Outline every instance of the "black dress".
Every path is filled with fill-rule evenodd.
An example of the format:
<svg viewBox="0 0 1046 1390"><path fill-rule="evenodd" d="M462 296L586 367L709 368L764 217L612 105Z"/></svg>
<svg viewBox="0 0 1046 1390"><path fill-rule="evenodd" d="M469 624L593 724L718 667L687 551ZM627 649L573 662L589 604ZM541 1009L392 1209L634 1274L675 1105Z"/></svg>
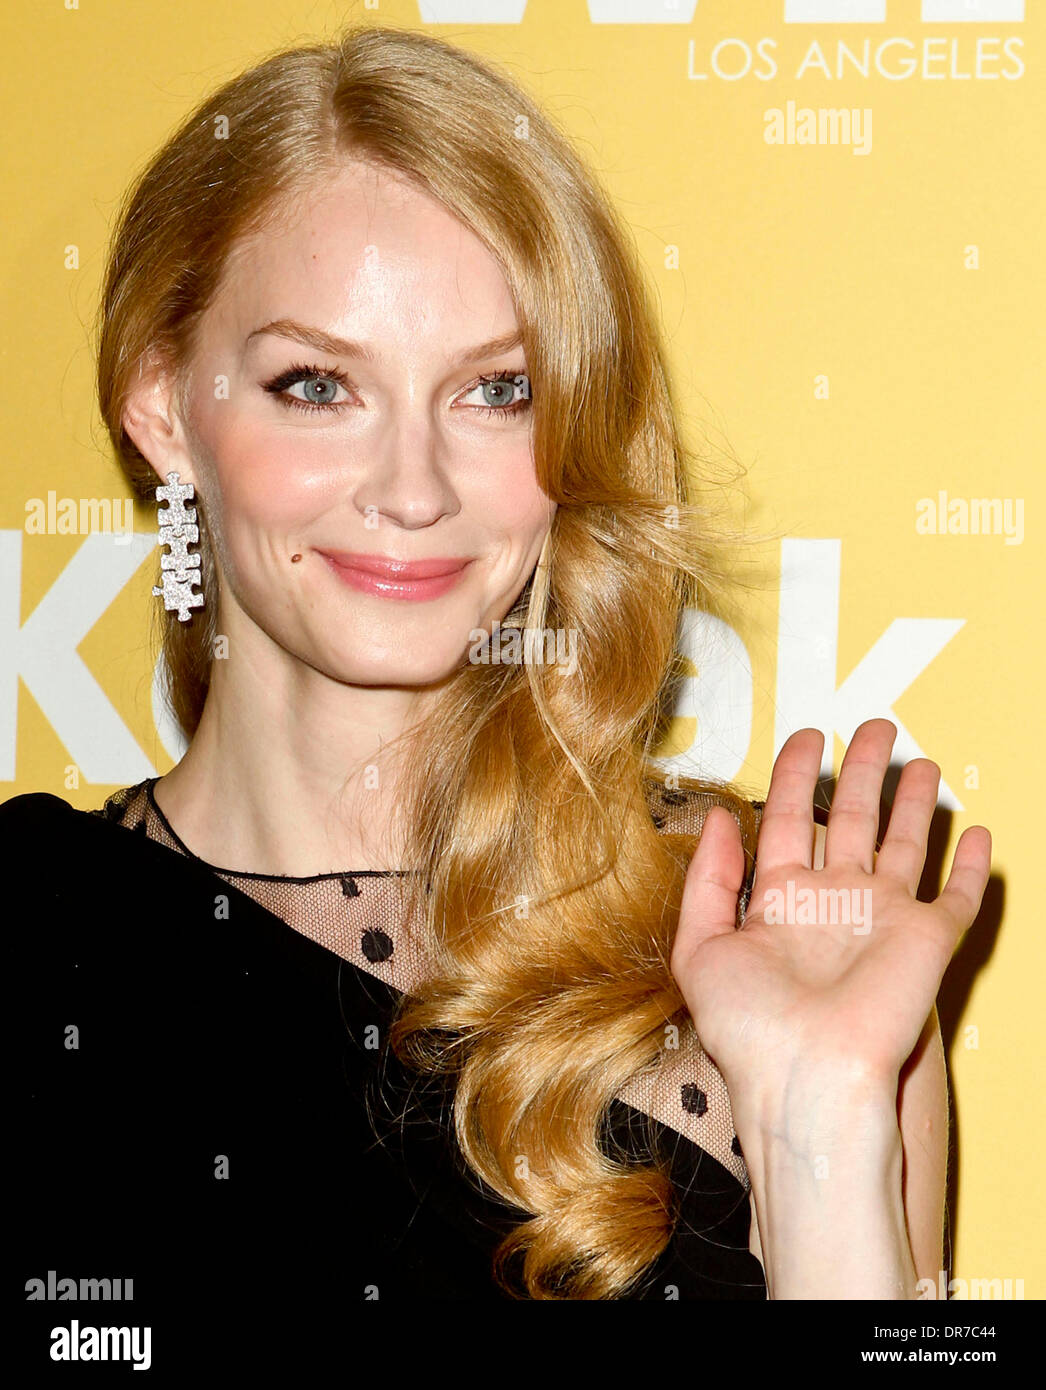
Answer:
<svg viewBox="0 0 1046 1390"><path fill-rule="evenodd" d="M400 991L380 975L394 957L394 931L371 924L355 935L360 964L264 907L265 889L291 905L299 884L328 889L347 912L377 886L381 876L342 874L297 881L217 871L186 851L144 784L111 798L102 812L84 813L48 794L19 796L0 807L0 841L9 851L5 887L15 897L6 932L14 960L8 975L17 1029L14 1194L27 1219L14 1244L19 1282L57 1280L133 1280L133 1294L120 1315L125 1323L151 1319L169 1362L229 1336L230 1319L257 1327L326 1325L324 1311L368 1302L509 1301L490 1274L496 1239L522 1218L485 1193L461 1158L446 1125L448 1091L403 1069L382 1041ZM749 1252L748 1186L736 1135L724 1164L674 1126L615 1099L608 1118L607 1143L640 1157L651 1143L670 1158L680 1206L676 1235L631 1297L654 1300L766 1299L762 1267ZM98 1302L27 1302L39 1325L97 1318ZM709 1110L705 1092L694 1083L679 1088L687 1123L733 1124Z"/></svg>

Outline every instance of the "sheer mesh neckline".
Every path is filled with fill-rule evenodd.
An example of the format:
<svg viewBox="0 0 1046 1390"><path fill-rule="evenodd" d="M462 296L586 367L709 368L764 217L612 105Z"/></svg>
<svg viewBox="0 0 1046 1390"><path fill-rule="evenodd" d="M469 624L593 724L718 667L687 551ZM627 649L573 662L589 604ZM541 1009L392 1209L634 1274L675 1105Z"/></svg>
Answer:
<svg viewBox="0 0 1046 1390"><path fill-rule="evenodd" d="M144 784L145 795L150 806L176 847L189 858L213 872L228 877L293 884L310 884L332 879L371 877L391 877L409 875L417 871L403 870L371 870L347 869L306 876L285 875L236 870L215 865L193 852L182 840L155 798L155 785L160 779L156 777L147 780Z"/></svg>
<svg viewBox="0 0 1046 1390"><path fill-rule="evenodd" d="M301 878L227 870L208 864L187 848L160 809L152 792L156 777L114 793L97 814L170 849L207 869L216 879L249 896L278 920L399 993L415 996L433 967L423 906L417 891L416 872L401 870L333 872ZM616 1099L662 1123L712 1156L748 1191L751 1184L733 1122L729 1095L721 1073L701 1045L691 1021L681 1026L676 1046L662 1048L655 1063L638 1073L617 1094ZM699 835L710 806L729 803L710 792L672 791L662 786L651 788L651 811L656 827L663 832ZM236 903L218 894L215 898L216 921L236 914ZM754 856L740 897L739 920L743 915L752 887ZM752 802L758 828L764 803Z"/></svg>

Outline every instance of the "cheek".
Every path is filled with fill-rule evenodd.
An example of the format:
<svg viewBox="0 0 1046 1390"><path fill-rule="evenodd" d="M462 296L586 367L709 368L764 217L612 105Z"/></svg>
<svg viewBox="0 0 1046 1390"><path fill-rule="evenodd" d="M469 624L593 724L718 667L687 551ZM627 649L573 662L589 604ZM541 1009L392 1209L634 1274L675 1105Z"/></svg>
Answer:
<svg viewBox="0 0 1046 1390"><path fill-rule="evenodd" d="M330 446L258 426L247 418L234 419L231 415L209 436L212 442L210 476L225 530L230 536L246 524L256 528L293 529L307 523L330 502L335 490L335 470L332 466Z"/></svg>
<svg viewBox="0 0 1046 1390"><path fill-rule="evenodd" d="M538 533L546 529L555 508L538 483L530 450L522 450L517 454L506 457L498 467L480 475L474 496L477 515L482 517L490 530L517 537L524 546Z"/></svg>

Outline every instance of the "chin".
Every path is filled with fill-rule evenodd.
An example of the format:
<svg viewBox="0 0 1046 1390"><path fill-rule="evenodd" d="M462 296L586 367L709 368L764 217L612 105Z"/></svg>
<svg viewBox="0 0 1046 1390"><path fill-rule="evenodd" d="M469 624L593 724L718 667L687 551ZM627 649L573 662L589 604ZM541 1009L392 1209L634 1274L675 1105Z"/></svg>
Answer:
<svg viewBox="0 0 1046 1390"><path fill-rule="evenodd" d="M407 653L400 652L377 655L372 659L362 658L359 652L333 659L325 668L334 678L346 684L377 687L418 688L439 684L453 676L464 664L465 652L441 654L428 650L411 658Z"/></svg>

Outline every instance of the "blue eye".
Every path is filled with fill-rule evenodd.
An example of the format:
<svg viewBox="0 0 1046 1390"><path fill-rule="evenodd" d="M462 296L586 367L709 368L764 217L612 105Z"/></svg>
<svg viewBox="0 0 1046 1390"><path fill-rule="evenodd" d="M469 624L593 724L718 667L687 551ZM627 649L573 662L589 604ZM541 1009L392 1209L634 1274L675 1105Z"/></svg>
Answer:
<svg viewBox="0 0 1046 1390"><path fill-rule="evenodd" d="M482 377L479 382L468 390L469 395L476 391L482 391L484 403L477 407L488 416L499 415L514 415L530 407L531 401L531 390L529 378L523 374L513 374L504 372ZM512 400L517 390L522 393L518 400Z"/></svg>
<svg viewBox="0 0 1046 1390"><path fill-rule="evenodd" d="M340 369L325 369L305 364L295 364L265 385L264 389L275 396L285 405L310 412L340 410L346 402L333 400L339 386L349 390L349 380ZM303 382L307 390L318 391L315 398L288 395L289 387Z"/></svg>

